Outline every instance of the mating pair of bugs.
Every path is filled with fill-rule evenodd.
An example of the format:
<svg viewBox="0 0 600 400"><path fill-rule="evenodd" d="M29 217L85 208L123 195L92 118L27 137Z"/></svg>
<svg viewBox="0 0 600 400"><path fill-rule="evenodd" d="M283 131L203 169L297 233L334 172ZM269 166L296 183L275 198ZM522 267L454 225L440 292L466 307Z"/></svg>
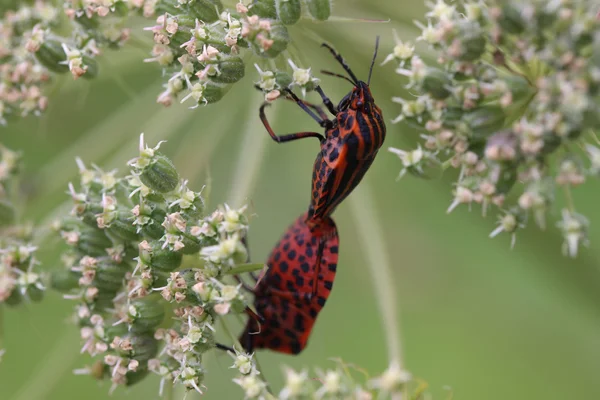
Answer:
<svg viewBox="0 0 600 400"><path fill-rule="evenodd" d="M369 86L379 41L378 37L367 82L359 80L338 52L327 44L323 44L331 53L346 72L349 77L324 70L323 73L345 79L353 85L352 90L335 106L318 85L315 89L322 99L324 107L335 117L331 120L321 107L300 99L289 89L284 90L285 98L293 101L326 130L324 135L317 132L301 132L282 135L276 135L265 115L266 102L260 108L260 118L269 134L275 142L282 143L312 137L319 139L321 148L314 163L310 207L289 227L271 253L267 262L268 268L258 280L257 286L253 289L255 313L248 309L250 317L239 341L248 353L260 347L283 353L296 354L302 351L306 345L313 326L331 291L336 272L339 247L339 238L336 226L331 216L336 208L360 182L371 165L385 138L386 129L380 108L375 104Z"/></svg>

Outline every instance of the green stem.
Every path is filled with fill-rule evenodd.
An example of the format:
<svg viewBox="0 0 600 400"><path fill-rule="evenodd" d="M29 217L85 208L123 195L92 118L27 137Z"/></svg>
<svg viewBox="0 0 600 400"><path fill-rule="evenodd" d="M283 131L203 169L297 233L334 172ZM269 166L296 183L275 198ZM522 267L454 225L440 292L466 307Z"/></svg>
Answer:
<svg viewBox="0 0 600 400"><path fill-rule="evenodd" d="M571 191L570 185L566 185L564 186L565 198L568 208L571 213L575 213L575 208L573 199Z"/></svg>
<svg viewBox="0 0 600 400"><path fill-rule="evenodd" d="M174 386L172 382L170 381L169 380L166 384L166 385L163 398L165 400L173 400L174 398Z"/></svg>
<svg viewBox="0 0 600 400"><path fill-rule="evenodd" d="M4 337L4 305L0 303L0 351L4 350L3 349Z"/></svg>
<svg viewBox="0 0 600 400"><path fill-rule="evenodd" d="M395 293L390 263L384 243L385 239L382 228L374 211L372 205L376 203L368 183L364 181L349 200L355 221L356 230L360 236L360 242L363 251L366 255L367 262L374 287L374 292L377 299L386 337L387 346L390 362L397 361L402 367L403 363L398 316L397 300Z"/></svg>

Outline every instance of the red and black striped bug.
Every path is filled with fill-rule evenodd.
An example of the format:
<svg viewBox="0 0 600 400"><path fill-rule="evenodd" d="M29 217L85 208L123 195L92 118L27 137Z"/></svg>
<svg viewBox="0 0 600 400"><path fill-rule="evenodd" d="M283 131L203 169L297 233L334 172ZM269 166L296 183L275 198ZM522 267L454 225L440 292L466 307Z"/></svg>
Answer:
<svg viewBox="0 0 600 400"><path fill-rule="evenodd" d="M311 198L306 223L316 237L325 235L329 232L327 219L360 182L373 162L385 139L386 129L381 109L376 105L369 86L380 40L378 36L370 68L367 82L359 80L339 53L327 44L321 45L327 48L350 77L323 70L323 73L345 79L355 87L335 106L318 85L315 89L321 97L326 108L336 118L331 120L320 106L312 104L300 99L289 89L285 90L286 98L291 99L325 129L325 135L315 132L301 132L282 135L275 134L266 117L265 109L270 103L263 103L259 111L260 118L272 139L279 143L288 142L309 137L319 138L321 146L313 167ZM319 265L315 267L318 273Z"/></svg>
<svg viewBox="0 0 600 400"><path fill-rule="evenodd" d="M304 213L288 229L272 251L267 262L268 269L261 274L256 287L252 290L255 296L254 305L259 318L251 316L248 320L246 327L240 338L240 343L249 354L255 349L263 348L287 354L299 354L305 347L317 317L327 300L332 289L338 261L339 241L336 225L331 218L327 218L329 229L327 239L323 241L316 237L306 223L308 214ZM314 268L318 264L325 266L320 273ZM318 249L320 242L324 243L319 260ZM316 296L312 293L316 287Z"/></svg>

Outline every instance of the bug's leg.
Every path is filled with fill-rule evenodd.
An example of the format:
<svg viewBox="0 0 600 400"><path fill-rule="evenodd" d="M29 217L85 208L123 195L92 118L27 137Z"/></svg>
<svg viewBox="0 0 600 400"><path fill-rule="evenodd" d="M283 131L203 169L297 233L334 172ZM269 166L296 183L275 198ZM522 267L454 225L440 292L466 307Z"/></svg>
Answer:
<svg viewBox="0 0 600 400"><path fill-rule="evenodd" d="M218 343L216 343L215 346L215 348L229 352L236 354L234 353L236 353L234 349L231 347Z"/></svg>
<svg viewBox="0 0 600 400"><path fill-rule="evenodd" d="M324 250L326 240L322 236L319 241L319 244L317 252L316 265L315 264L313 283L312 296L316 296L317 294L319 278L321 266L321 262Z"/></svg>
<svg viewBox="0 0 600 400"><path fill-rule="evenodd" d="M323 121L327 121L328 120L328 116L327 115L321 107L319 106L303 100L301 99L294 99L292 96L288 95L284 98L286 99L297 103L299 101L306 106L311 108L316 111L319 116Z"/></svg>
<svg viewBox="0 0 600 400"><path fill-rule="evenodd" d="M260 113L259 111L260 118L272 139L278 143L282 143L305 138L309 137L313 137L318 138L321 142L326 139L320 133L314 132L301 132L283 135L279 136L275 134L267 119L264 111L265 107L269 105L269 103L263 103L260 108Z"/></svg>
<svg viewBox="0 0 600 400"><path fill-rule="evenodd" d="M249 316L255 320L260 323L264 323L264 318L255 312L249 307L247 306L245 310L245 311Z"/></svg>
<svg viewBox="0 0 600 400"><path fill-rule="evenodd" d="M310 107L306 102L302 100L294 93L288 89L284 89L284 92L294 101L308 114L323 128L329 128L333 125L333 121L329 120L325 114L325 118L317 116L313 111L311 111Z"/></svg>
<svg viewBox="0 0 600 400"><path fill-rule="evenodd" d="M320 86L317 86L315 89L321 97L325 106L326 106L330 113L334 114L332 115L337 115L338 112L335 106L332 102L325 94Z"/></svg>

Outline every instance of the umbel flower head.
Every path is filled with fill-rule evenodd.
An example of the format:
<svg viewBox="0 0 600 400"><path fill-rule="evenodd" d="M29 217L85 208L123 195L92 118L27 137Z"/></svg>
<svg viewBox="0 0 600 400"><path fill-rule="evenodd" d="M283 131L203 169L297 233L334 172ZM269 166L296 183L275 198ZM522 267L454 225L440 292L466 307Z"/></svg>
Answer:
<svg viewBox="0 0 600 400"><path fill-rule="evenodd" d="M395 36L396 47L383 64L397 63L397 74L404 77L412 97L393 99L403 107L394 122L410 124L421 131L425 143L414 151L389 149L401 157L405 172L422 177L422 163L434 161L443 168L453 168L459 171L449 212L462 205L480 204L484 215L493 207L501 214L499 227L492 232L491 238L503 232L511 234L513 246L516 231L532 221L544 229L548 214L563 214L559 226L565 238L567 256L576 256L580 244L587 243L587 220L576 212L570 192L589 178L597 176L600 150L596 134L600 121L600 22L597 2L589 0L573 2L551 2L536 0L528 2L466 1L461 4L438 0L428 5L427 21L417 23L422 32L419 38L436 53L435 62L428 63L413 51L413 46ZM561 211L554 208L558 190L565 195L566 207Z"/></svg>

